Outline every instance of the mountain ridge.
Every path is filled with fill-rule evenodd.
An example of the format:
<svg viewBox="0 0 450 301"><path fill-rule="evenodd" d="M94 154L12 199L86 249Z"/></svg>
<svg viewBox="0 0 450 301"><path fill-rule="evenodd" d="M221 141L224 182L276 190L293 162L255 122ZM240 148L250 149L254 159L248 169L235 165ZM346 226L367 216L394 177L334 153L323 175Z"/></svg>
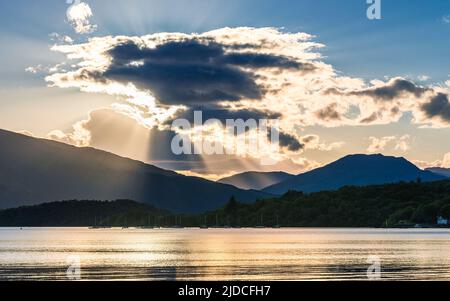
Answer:
<svg viewBox="0 0 450 301"><path fill-rule="evenodd" d="M124 199L131 199L144 203L149 203L160 208L170 210L174 212L197 212L215 208L224 204L232 195L243 202L250 202L270 196L266 193L239 189L233 186L214 182L201 178L184 176L175 172L162 169L155 166L92 148L80 148L50 140L36 138L0 129L0 199L0 208L8 208L69 199L99 199L103 200Z"/></svg>
<svg viewBox="0 0 450 301"><path fill-rule="evenodd" d="M436 167L433 167L429 168L424 169L426 170L436 174L447 177L448 179L450 176L450 168Z"/></svg>
<svg viewBox="0 0 450 301"><path fill-rule="evenodd" d="M370 155L358 154L348 155L340 159L322 167L296 176L292 179L268 187L262 190L266 192L280 195L290 190L294 190L306 192L316 192L324 190L335 190L345 186L361 186L394 183L404 181L414 181L420 179L423 181L436 181L445 179L446 178L432 173L432 172L422 170L404 158L402 157L385 156L381 154Z"/></svg>
<svg viewBox="0 0 450 301"><path fill-rule="evenodd" d="M265 172L249 171L241 173L228 177L223 178L217 181L224 184L228 184L243 189L248 189L261 190L269 186L279 183L288 179L295 176L285 172L280 171L276 172Z"/></svg>

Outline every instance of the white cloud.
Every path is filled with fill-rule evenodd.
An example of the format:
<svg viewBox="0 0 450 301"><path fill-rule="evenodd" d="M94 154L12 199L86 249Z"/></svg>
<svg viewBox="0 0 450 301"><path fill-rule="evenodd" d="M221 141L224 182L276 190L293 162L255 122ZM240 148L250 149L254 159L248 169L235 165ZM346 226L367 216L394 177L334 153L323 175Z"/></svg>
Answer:
<svg viewBox="0 0 450 301"><path fill-rule="evenodd" d="M446 80L448 81L445 81L445 84L448 85L446 86L450 88L450 80Z"/></svg>
<svg viewBox="0 0 450 301"><path fill-rule="evenodd" d="M18 131L19 134L25 135L31 137L35 137L35 136L32 132L25 130L21 130L23 131Z"/></svg>
<svg viewBox="0 0 450 301"><path fill-rule="evenodd" d="M398 151L407 152L411 147L410 142L411 138L410 135L404 135L400 137L395 136L375 137L369 137L370 142L371 142L368 148L367 147L367 152L372 153L378 153L384 151L388 145L392 142L395 142L395 146L394 149Z"/></svg>
<svg viewBox="0 0 450 301"><path fill-rule="evenodd" d="M446 168L450 168L450 153L446 153L448 154L445 154L443 159L442 162L441 167Z"/></svg>
<svg viewBox="0 0 450 301"><path fill-rule="evenodd" d="M438 160L432 161L432 162L420 160L413 160L412 162L421 168L425 169L426 168L438 167L445 168L450 168L450 153L445 153L447 154L444 154L443 158Z"/></svg>
<svg viewBox="0 0 450 301"><path fill-rule="evenodd" d="M27 67L24 71L32 74L43 73L43 74L47 73L62 72L66 72L65 68L64 70L65 63L61 63L59 64L46 66L40 65Z"/></svg>
<svg viewBox="0 0 450 301"><path fill-rule="evenodd" d="M442 161L441 160L437 160L433 162L424 161L422 160L412 160L411 162L420 168L423 169L435 167L440 167L442 163Z"/></svg>
<svg viewBox="0 0 450 301"><path fill-rule="evenodd" d="M399 150L405 152L406 152L411 149L410 141L411 139L410 135L405 135L403 136L398 138L396 142L395 150Z"/></svg>
<svg viewBox="0 0 450 301"><path fill-rule="evenodd" d="M418 80L421 81L427 81L431 79L431 77L427 75L420 75L419 77L418 75Z"/></svg>
<svg viewBox="0 0 450 301"><path fill-rule="evenodd" d="M395 140L397 138L394 136L388 136L379 138L375 137L369 137L369 139L371 142L367 150L367 152L371 153L375 153L382 152L386 147L388 143Z"/></svg>
<svg viewBox="0 0 450 301"><path fill-rule="evenodd" d="M39 66L31 66L26 68L25 71L29 73L36 74L39 72L41 72L43 69L42 65L37 65Z"/></svg>
<svg viewBox="0 0 450 301"><path fill-rule="evenodd" d="M51 40L57 43L70 44L71 44L75 41L69 36L65 35L61 35L57 33L51 33L49 36Z"/></svg>
<svg viewBox="0 0 450 301"><path fill-rule="evenodd" d="M341 148L345 145L344 141L331 142L333 143L322 142L319 136L317 135L306 135L300 139L301 143L304 144L304 148L306 149L324 151L330 151L335 150Z"/></svg>
<svg viewBox="0 0 450 301"><path fill-rule="evenodd" d="M79 147L85 147L90 146L91 135L90 131L85 128L85 124L90 120L85 121L84 120L74 124L72 133L65 133L59 130L54 130L47 134L46 138L60 142L72 145Z"/></svg>
<svg viewBox="0 0 450 301"><path fill-rule="evenodd" d="M67 10L66 14L68 20L73 27L75 31L80 34L85 34L90 33L96 30L97 26L93 24L92 25L90 20L93 16L92 10L88 4L79 0L74 0L70 7Z"/></svg>

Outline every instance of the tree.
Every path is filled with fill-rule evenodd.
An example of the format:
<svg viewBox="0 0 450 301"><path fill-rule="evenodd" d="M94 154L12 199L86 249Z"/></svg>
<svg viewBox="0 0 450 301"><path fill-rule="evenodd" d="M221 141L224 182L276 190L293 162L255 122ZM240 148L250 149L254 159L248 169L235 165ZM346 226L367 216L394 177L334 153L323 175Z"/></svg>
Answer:
<svg viewBox="0 0 450 301"><path fill-rule="evenodd" d="M445 205L441 208L439 213L441 214L439 215L447 219L450 219L450 204L446 204L448 205Z"/></svg>
<svg viewBox="0 0 450 301"><path fill-rule="evenodd" d="M418 208L415 212L413 216L413 220L416 222L423 223L434 223L436 219L437 215L437 210L436 206L431 204L426 204L428 205L423 205L419 207Z"/></svg>
<svg viewBox="0 0 450 301"><path fill-rule="evenodd" d="M225 213L226 214L231 225L229 226L235 226L237 218L237 214L239 206L239 204L236 200L234 196L232 196L229 201L226 205L224 209Z"/></svg>

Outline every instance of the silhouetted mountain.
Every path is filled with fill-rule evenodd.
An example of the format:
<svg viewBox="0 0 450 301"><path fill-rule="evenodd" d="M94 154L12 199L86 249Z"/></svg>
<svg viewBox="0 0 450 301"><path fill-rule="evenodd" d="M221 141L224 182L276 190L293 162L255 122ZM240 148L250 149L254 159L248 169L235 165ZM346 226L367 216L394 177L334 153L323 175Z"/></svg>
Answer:
<svg viewBox="0 0 450 301"><path fill-rule="evenodd" d="M68 201L54 202L31 206L26 206L10 209L0 210L0 226L5 227L87 227L92 226L96 227L111 226L119 227L128 226L154 226L162 222L166 222L164 217L170 215L170 212L156 208L150 205L136 202L129 200L105 201L74 201Z"/></svg>
<svg viewBox="0 0 450 301"><path fill-rule="evenodd" d="M402 181L415 181L419 179L422 181L435 181L445 179L445 177L437 175L429 171L422 170L403 158L390 157L379 154L377 155L349 155L328 165L297 176L291 179L269 187L262 191L280 195L290 190L294 190L306 192L316 192L326 190L335 190L347 185L360 186L394 183Z"/></svg>
<svg viewBox="0 0 450 301"><path fill-rule="evenodd" d="M231 196L235 196L240 201L248 202L268 196L264 193L255 191L245 191L232 186L209 181L199 178L185 176L150 165L91 148L79 148L48 140L34 138L6 131L0 130L0 208L8 208L54 201L74 199L94 199L99 200L132 199L143 203L147 203L176 212L198 212L216 208L226 203Z"/></svg>
<svg viewBox="0 0 450 301"><path fill-rule="evenodd" d="M435 167L433 168L427 168L426 170L438 175L446 177L450 177L450 169L446 168Z"/></svg>
<svg viewBox="0 0 450 301"><path fill-rule="evenodd" d="M229 184L242 189L249 189L260 190L272 185L282 182L294 177L295 176L284 172L247 172L239 174L233 176L221 179L218 182L225 184Z"/></svg>

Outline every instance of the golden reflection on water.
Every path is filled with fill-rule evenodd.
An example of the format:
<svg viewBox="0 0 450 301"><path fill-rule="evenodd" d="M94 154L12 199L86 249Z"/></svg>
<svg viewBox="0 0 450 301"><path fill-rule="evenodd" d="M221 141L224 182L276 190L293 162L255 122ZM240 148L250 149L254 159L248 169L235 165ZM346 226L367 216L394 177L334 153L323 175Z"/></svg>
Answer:
<svg viewBox="0 0 450 301"><path fill-rule="evenodd" d="M332 280L367 280L368 256L377 256L381 259L382 279L401 280L450 280L450 229L385 230L381 229L157 229L98 229L68 228L12 229L2 228L0 232L0 279L66 279L67 257L73 254L81 258L81 279L166 280Z"/></svg>

